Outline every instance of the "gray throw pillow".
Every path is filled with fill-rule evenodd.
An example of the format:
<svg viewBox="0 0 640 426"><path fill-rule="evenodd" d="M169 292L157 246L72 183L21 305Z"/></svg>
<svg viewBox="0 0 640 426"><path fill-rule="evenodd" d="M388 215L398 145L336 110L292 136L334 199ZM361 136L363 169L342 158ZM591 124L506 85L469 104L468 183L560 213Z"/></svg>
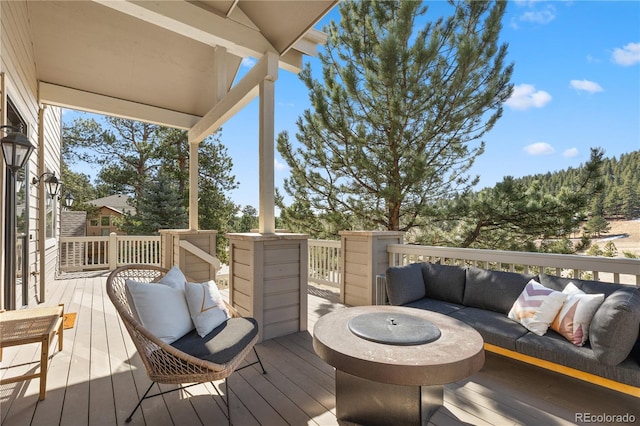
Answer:
<svg viewBox="0 0 640 426"><path fill-rule="evenodd" d="M591 323L589 337L595 357L601 362L608 365L617 365L627 358L638 338L640 327L640 288L631 288L618 290L606 298L595 314Z"/></svg>
<svg viewBox="0 0 640 426"><path fill-rule="evenodd" d="M388 268L386 275L386 285L389 302L392 305L402 305L425 297L425 288L422 271L421 267L419 263L413 263L405 266L393 267Z"/></svg>

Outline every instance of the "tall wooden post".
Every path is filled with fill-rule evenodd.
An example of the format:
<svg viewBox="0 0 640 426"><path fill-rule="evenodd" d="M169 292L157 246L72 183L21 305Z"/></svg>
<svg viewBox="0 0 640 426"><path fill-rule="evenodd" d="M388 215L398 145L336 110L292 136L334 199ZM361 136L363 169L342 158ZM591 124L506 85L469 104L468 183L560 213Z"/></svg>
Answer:
<svg viewBox="0 0 640 426"><path fill-rule="evenodd" d="M351 306L370 305L375 304L375 279L376 275L384 273L389 266L389 257L386 248L388 244L402 244L404 233L395 231L341 231L342 269L340 294L341 302Z"/></svg>

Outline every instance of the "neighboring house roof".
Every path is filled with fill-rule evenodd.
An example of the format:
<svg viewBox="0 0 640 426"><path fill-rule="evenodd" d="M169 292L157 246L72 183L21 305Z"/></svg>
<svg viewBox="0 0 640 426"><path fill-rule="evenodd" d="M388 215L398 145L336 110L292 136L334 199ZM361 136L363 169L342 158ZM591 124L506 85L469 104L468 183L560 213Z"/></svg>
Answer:
<svg viewBox="0 0 640 426"><path fill-rule="evenodd" d="M119 194L109 196L89 201L87 203L99 207L106 207L111 209L119 213L126 213L135 214L135 210L127 201L131 198L127 195Z"/></svg>

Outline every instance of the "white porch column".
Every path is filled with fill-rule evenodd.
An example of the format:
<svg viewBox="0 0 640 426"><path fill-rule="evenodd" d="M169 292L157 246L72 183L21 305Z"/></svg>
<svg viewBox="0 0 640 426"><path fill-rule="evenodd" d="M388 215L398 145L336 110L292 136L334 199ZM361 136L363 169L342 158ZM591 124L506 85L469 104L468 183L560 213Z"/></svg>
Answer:
<svg viewBox="0 0 640 426"><path fill-rule="evenodd" d="M259 100L260 104L259 113L259 219L259 233L264 234L271 234L275 232L275 219L274 154L274 112L275 98L274 81L265 79L260 82L259 89Z"/></svg>
<svg viewBox="0 0 640 426"><path fill-rule="evenodd" d="M198 230L199 226L198 221L198 179L199 175L198 160L198 154L199 142L194 143L190 141L189 144L189 230Z"/></svg>
<svg viewBox="0 0 640 426"><path fill-rule="evenodd" d="M199 145L206 135L197 135L195 138L190 131L189 138L189 229L194 231L199 229L198 216L198 180L199 174L198 151ZM221 46L214 47L214 63L216 80L214 87L214 97L217 105L227 94L227 68L226 55L227 49ZM212 132L216 131L217 127L210 130Z"/></svg>

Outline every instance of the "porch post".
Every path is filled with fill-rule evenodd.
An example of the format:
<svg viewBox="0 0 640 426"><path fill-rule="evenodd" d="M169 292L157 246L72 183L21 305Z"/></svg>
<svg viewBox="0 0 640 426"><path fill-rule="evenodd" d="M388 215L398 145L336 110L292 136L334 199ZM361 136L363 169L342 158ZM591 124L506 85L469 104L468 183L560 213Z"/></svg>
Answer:
<svg viewBox="0 0 640 426"><path fill-rule="evenodd" d="M387 250L387 244L402 244L404 233L396 231L339 231L341 239L342 262L341 267L342 272L340 280L340 296L341 302L352 306L371 305L375 304L375 283L376 275L384 273L389 266L389 257Z"/></svg>
<svg viewBox="0 0 640 426"><path fill-rule="evenodd" d="M198 154L199 142L189 142L189 230L198 230L198 179L199 175L198 164Z"/></svg>
<svg viewBox="0 0 640 426"><path fill-rule="evenodd" d="M274 81L265 79L260 82L259 89L259 100L260 104L259 121L259 234L271 234L275 232L275 205L274 172L274 106L275 100Z"/></svg>
<svg viewBox="0 0 640 426"><path fill-rule="evenodd" d="M280 233L264 234L252 233L233 233L224 235L229 239L229 301L244 316L254 317L259 322L259 342L265 340L306 330L308 311L307 299L308 279L308 234Z"/></svg>

